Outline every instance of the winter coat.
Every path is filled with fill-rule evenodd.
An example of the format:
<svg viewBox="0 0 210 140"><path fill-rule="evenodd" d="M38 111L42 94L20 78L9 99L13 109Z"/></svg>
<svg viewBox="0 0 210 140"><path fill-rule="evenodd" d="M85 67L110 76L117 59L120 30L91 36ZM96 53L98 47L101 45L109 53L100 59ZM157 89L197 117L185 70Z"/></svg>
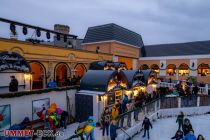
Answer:
<svg viewBox="0 0 210 140"><path fill-rule="evenodd" d="M176 122L178 122L178 124L181 124L179 125L183 124L184 116L185 115L178 115L177 118Z"/></svg>
<svg viewBox="0 0 210 140"><path fill-rule="evenodd" d="M108 113L104 112L102 115L101 120L102 124L109 123L110 123L111 119L111 113L109 111Z"/></svg>
<svg viewBox="0 0 210 140"><path fill-rule="evenodd" d="M188 125L184 124L183 126L183 130L185 137L187 135L192 128L192 125L190 124Z"/></svg>
<svg viewBox="0 0 210 140"><path fill-rule="evenodd" d="M142 124L142 127L144 127L144 129L149 130L151 126L152 129L152 125L149 119L150 118L145 118Z"/></svg>
<svg viewBox="0 0 210 140"><path fill-rule="evenodd" d="M9 90L10 92L14 92L18 91L18 83L17 79L12 79L9 85Z"/></svg>
<svg viewBox="0 0 210 140"><path fill-rule="evenodd" d="M179 130L178 130L175 135L175 136L170 139L182 140L183 138L183 132Z"/></svg>
<svg viewBox="0 0 210 140"><path fill-rule="evenodd" d="M196 138L194 134L192 136L189 132L183 139L184 140L196 140Z"/></svg>
<svg viewBox="0 0 210 140"><path fill-rule="evenodd" d="M114 119L119 115L119 111L117 107L114 106L112 109L112 114L111 112L112 116L112 119Z"/></svg>
<svg viewBox="0 0 210 140"><path fill-rule="evenodd" d="M116 133L117 129L118 129L120 128L116 125L111 124L110 127L110 137L112 138L116 138L117 136L117 131Z"/></svg>

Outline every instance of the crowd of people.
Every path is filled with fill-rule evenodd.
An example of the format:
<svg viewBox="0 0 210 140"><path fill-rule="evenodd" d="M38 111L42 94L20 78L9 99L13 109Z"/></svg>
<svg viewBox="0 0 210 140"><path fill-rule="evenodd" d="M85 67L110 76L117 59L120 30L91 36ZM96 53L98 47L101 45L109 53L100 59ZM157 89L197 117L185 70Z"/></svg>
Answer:
<svg viewBox="0 0 210 140"><path fill-rule="evenodd" d="M196 137L194 133L194 131L191 123L189 119L187 117L186 119L183 112L179 112L181 113L177 116L176 123L178 123L178 129L176 133L171 139L180 140L205 140L203 136L200 133L196 139Z"/></svg>

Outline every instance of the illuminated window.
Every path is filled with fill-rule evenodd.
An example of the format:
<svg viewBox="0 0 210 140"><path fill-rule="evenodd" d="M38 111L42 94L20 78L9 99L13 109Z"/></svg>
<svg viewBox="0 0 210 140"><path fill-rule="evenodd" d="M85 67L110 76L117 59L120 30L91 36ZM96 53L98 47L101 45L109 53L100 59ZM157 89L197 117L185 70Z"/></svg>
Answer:
<svg viewBox="0 0 210 140"><path fill-rule="evenodd" d="M152 66L151 64L151 70L154 70L158 75L160 71L159 69L159 66L157 64L153 64Z"/></svg>
<svg viewBox="0 0 210 140"><path fill-rule="evenodd" d="M176 65L172 64L169 64L167 67L167 72L166 70L167 74L168 75L172 76L176 75Z"/></svg>
<svg viewBox="0 0 210 140"><path fill-rule="evenodd" d="M186 64L184 63L179 66L179 71L178 71L180 76L190 75L189 74L190 70L189 72L189 66Z"/></svg>
<svg viewBox="0 0 210 140"><path fill-rule="evenodd" d="M209 65L207 64L202 63L202 65L201 63L198 67L198 74L201 76L208 76L210 73Z"/></svg>

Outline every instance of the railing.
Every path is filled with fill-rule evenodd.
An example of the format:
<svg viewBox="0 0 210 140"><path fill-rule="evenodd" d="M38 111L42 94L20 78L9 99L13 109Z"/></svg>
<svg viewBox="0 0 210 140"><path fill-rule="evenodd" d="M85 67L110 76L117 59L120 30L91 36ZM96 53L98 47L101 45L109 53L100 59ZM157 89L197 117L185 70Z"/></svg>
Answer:
<svg viewBox="0 0 210 140"><path fill-rule="evenodd" d="M156 86L159 87L163 87L174 88L176 85L176 83L169 83L165 82L161 82ZM198 87L199 89L198 93L200 94L204 94L208 95L208 93L209 89L207 85L205 86L207 87ZM194 86L191 86L192 89Z"/></svg>
<svg viewBox="0 0 210 140"><path fill-rule="evenodd" d="M135 108L132 110L118 116L118 123L119 127L126 129L136 126L138 124L139 124L138 128L140 131L141 125L142 122L146 115L147 117L152 116L156 118L162 117L161 116L161 112L159 115L158 113L163 110L166 110L166 112L169 112L168 115L174 116L178 115L178 112L176 110L174 114L174 108L175 109L179 109L183 110L187 108L191 108L194 114L199 113L192 107L201 107L210 106L210 96L206 95L201 95L203 96L198 96L178 97L166 97L160 98L149 103L145 105L140 108ZM171 112L167 110L169 109L173 109L170 111L173 112L173 113L169 113ZM205 110L202 110L204 113L206 113ZM137 132L133 132L134 134ZM126 136L125 136L125 137L129 138ZM210 107L209 110L210 112Z"/></svg>

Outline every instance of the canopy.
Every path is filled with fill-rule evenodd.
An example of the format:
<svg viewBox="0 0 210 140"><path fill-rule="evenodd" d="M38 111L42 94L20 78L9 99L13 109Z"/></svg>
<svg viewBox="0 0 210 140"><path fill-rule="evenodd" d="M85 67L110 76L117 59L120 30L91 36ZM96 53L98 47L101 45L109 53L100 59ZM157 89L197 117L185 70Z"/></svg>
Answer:
<svg viewBox="0 0 210 140"><path fill-rule="evenodd" d="M113 77L119 72L115 71L111 71L97 70L96 70L88 70L84 76L82 77L80 87L81 90L99 91L103 91L106 92L108 87L109 80Z"/></svg>
<svg viewBox="0 0 210 140"><path fill-rule="evenodd" d="M123 70L124 75L125 75L128 82L128 87L129 89L134 88L132 87L138 84L145 84L143 83L144 81L144 76L142 72L143 71L138 70L140 71L134 70ZM135 81L139 81L134 85L133 85Z"/></svg>

